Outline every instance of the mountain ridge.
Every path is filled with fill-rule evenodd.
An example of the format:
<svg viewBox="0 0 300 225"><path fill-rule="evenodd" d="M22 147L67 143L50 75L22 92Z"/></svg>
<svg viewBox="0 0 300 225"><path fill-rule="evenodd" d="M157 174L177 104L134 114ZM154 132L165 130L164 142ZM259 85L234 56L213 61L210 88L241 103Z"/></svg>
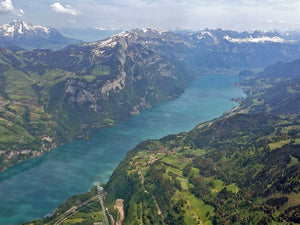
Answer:
<svg viewBox="0 0 300 225"><path fill-rule="evenodd" d="M21 47L27 49L43 48L60 49L67 46L67 45L76 43L80 43L81 41L69 38L66 37L59 33L56 29L39 25L32 25L24 21L19 21L15 20L9 24L4 24L0 26L0 45L4 47L16 47L14 46Z"/></svg>

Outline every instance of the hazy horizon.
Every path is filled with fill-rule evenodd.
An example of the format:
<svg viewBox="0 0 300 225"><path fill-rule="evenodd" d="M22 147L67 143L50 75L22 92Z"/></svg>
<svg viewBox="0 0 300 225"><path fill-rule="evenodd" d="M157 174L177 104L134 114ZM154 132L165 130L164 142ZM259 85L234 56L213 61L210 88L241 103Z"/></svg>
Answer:
<svg viewBox="0 0 300 225"><path fill-rule="evenodd" d="M48 0L31 0L30 2L18 0L0 0L0 24L8 23L15 19L27 21L33 24L38 24L58 28L98 28L110 30L128 30L136 28L149 27L160 30L186 29L197 30L201 30L206 28L215 29L220 28L241 31L266 30L291 30L300 29L300 13L300 2L293 0L268 0L264 1L252 0L243 0L239 1L235 0L204 0L200 1L192 0L110 0L112 1L104 0L62 0L58 1Z"/></svg>

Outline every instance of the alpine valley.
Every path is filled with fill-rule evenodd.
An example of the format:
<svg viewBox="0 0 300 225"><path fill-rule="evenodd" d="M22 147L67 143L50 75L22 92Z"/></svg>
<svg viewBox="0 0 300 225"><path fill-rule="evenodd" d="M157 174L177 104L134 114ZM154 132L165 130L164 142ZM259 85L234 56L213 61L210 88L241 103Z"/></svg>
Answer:
<svg viewBox="0 0 300 225"><path fill-rule="evenodd" d="M158 140L149 140L141 143L133 150L129 152L125 158L114 171L107 184L102 185L104 189L94 187L87 193L71 197L64 203L50 217L27 224L92 224L97 221L104 222L103 215L107 215L110 224L293 224L300 224L300 173L300 119L299 115L300 105L300 60L287 63L278 63L260 72L255 73L248 70L240 73L241 80L239 84L247 95L246 99L240 99L240 105L219 118L199 125L190 131L164 137ZM99 195L104 198L104 208L101 209L98 198Z"/></svg>
<svg viewBox="0 0 300 225"><path fill-rule="evenodd" d="M94 187L88 193L72 197L56 210L53 215L32 223L37 224L90 224L104 221L107 214L111 224L277 224L300 223L299 212L300 199L299 194L299 122L299 75L300 61L287 62L300 58L300 43L276 32L238 32L218 29L195 32L163 32L147 28L126 31L101 41L70 45L58 51L46 50L25 50L17 48L0 48L0 167L1 171L29 158L39 156L57 146L75 139L89 139L93 131L116 125L154 105L180 96L189 84L203 74L220 73L227 75L240 73L241 80L239 84L247 95L246 99L236 99L242 104L220 118L201 124L190 132L168 136L159 140L145 141L132 150L116 169L106 185ZM31 27L22 23L23 30ZM105 207L99 205L99 196ZM34 27L48 33L45 28Z"/></svg>

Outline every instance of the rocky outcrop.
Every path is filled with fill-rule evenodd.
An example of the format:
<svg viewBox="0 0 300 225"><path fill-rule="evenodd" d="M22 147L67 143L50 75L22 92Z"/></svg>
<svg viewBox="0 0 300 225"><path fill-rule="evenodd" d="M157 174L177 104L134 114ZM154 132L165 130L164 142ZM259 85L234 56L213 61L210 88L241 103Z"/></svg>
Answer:
<svg viewBox="0 0 300 225"><path fill-rule="evenodd" d="M124 88L125 88L126 73L123 71L122 71L119 76L115 80L111 81L107 81L101 89L101 94L102 92L103 96L108 97L110 92L119 92Z"/></svg>

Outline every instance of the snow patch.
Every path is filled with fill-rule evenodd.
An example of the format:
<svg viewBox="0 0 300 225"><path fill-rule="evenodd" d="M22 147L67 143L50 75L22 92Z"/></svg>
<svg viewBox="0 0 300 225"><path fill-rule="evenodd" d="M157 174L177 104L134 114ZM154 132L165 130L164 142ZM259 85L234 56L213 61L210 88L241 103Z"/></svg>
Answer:
<svg viewBox="0 0 300 225"><path fill-rule="evenodd" d="M105 53L105 49L110 48L114 48L117 44L117 42L114 37L112 37L100 42L97 42L87 43L88 46L95 46L95 47L92 51L93 54L92 55L93 59L102 55Z"/></svg>
<svg viewBox="0 0 300 225"><path fill-rule="evenodd" d="M157 35L157 33L161 35L164 33L165 33L165 31L159 30L148 28L143 28L140 30L144 33L153 32L151 33L156 33Z"/></svg>
<svg viewBox="0 0 300 225"><path fill-rule="evenodd" d="M30 30L30 25L24 22L23 21L23 26L25 30Z"/></svg>
<svg viewBox="0 0 300 225"><path fill-rule="evenodd" d="M115 47L117 43L114 39L113 41L113 38L110 38L101 42L100 43L98 46L98 48L109 47L113 48L114 47Z"/></svg>
<svg viewBox="0 0 300 225"><path fill-rule="evenodd" d="M145 34L146 33L150 30L147 28L142 28L142 30Z"/></svg>
<svg viewBox="0 0 300 225"><path fill-rule="evenodd" d="M115 38L116 37L124 37L131 38L132 37L132 33L128 31L124 31L120 33L113 36L111 36Z"/></svg>
<svg viewBox="0 0 300 225"><path fill-rule="evenodd" d="M212 37L214 37L212 33L208 31L202 31L201 34L204 35L206 34Z"/></svg>
<svg viewBox="0 0 300 225"><path fill-rule="evenodd" d="M5 30L9 33L14 33L15 29L15 27L13 26L9 27L9 26L5 27L4 26L4 30Z"/></svg>
<svg viewBox="0 0 300 225"><path fill-rule="evenodd" d="M33 27L32 25L33 29L39 29L44 31L42 32L48 33L52 32L50 30L50 28L38 25L34 25Z"/></svg>
<svg viewBox="0 0 300 225"><path fill-rule="evenodd" d="M232 38L228 36L224 36L223 39L227 40L227 41L240 44L245 43L262 43L266 42L281 43L289 43L294 41L288 41L282 38L277 36L271 37L266 36L253 38L253 37L250 36L249 38Z"/></svg>
<svg viewBox="0 0 300 225"><path fill-rule="evenodd" d="M204 35L207 35L213 38L214 38L213 34L211 32L207 31L202 31L201 34L197 35L197 39L201 40L202 39L206 36Z"/></svg>
<svg viewBox="0 0 300 225"><path fill-rule="evenodd" d="M10 24L5 24L1 26L0 27L0 34L4 35L5 36L9 36L13 37L16 33L22 35L29 32L33 32L38 33L36 32L41 32L49 34L51 32L50 28L41 26L39 25L32 25L23 21L22 22L14 21Z"/></svg>

